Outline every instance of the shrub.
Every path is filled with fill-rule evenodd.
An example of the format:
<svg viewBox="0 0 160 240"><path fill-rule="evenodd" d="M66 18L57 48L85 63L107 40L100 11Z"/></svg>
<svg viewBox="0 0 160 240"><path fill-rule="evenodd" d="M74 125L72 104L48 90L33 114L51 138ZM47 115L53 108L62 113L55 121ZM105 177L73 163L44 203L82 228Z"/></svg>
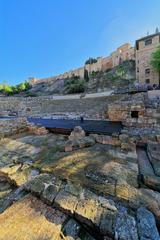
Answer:
<svg viewBox="0 0 160 240"><path fill-rule="evenodd" d="M89 81L89 77L87 69L84 69L84 79L87 83Z"/></svg>
<svg viewBox="0 0 160 240"><path fill-rule="evenodd" d="M152 54L151 64L155 70L160 71L160 46L159 46L156 51Z"/></svg>
<svg viewBox="0 0 160 240"><path fill-rule="evenodd" d="M92 71L92 73L90 73L90 77L96 77L99 72L100 71Z"/></svg>
<svg viewBox="0 0 160 240"><path fill-rule="evenodd" d="M97 62L97 59L93 58L88 58L90 59L86 60L85 64L92 64Z"/></svg>
<svg viewBox="0 0 160 240"><path fill-rule="evenodd" d="M86 85L86 81L84 80L79 80L78 82L69 84L67 87L67 93L72 94L79 93L83 93L85 91Z"/></svg>
<svg viewBox="0 0 160 240"><path fill-rule="evenodd" d="M28 82L26 81L24 82L14 86L11 86L4 82L5 83L0 84L0 92L8 96L9 95L18 94L22 92L24 92L30 89L30 86Z"/></svg>

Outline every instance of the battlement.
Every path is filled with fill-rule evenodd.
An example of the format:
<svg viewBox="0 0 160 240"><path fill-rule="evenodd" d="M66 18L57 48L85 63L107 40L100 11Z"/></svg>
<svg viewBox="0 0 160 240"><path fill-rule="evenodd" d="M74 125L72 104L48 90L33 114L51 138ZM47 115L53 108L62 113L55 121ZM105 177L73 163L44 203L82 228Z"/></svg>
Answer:
<svg viewBox="0 0 160 240"><path fill-rule="evenodd" d="M160 43L160 32L156 32L156 33L146 36L137 40L136 39L135 47L133 47L128 43L123 44L119 47L107 57L101 57L97 58L97 62L85 64L84 66L77 69L72 70L59 75L47 78L39 79L34 78L30 80L30 84L33 85L40 83L46 83L58 80L69 78L75 76L79 77L83 79L84 77L85 70L87 70L89 74L93 72L101 71L105 71L109 69L111 69L117 66L127 60L136 60L136 78L140 83L153 84L159 84L160 82L160 76L158 72L156 72L150 64L152 54Z"/></svg>
<svg viewBox="0 0 160 240"><path fill-rule="evenodd" d="M30 84L33 85L41 83L46 83L62 79L70 78L74 76L75 76L79 77L83 79L85 70L87 70L89 74L90 73L100 71L105 71L114 67L126 60L134 60L135 58L134 49L129 43L125 43L127 44L124 44L118 48L109 56L105 57L101 57L97 58L97 62L95 63L90 64L86 64L82 67L72 70L56 76L45 78L40 79L34 78L33 77L30 81Z"/></svg>

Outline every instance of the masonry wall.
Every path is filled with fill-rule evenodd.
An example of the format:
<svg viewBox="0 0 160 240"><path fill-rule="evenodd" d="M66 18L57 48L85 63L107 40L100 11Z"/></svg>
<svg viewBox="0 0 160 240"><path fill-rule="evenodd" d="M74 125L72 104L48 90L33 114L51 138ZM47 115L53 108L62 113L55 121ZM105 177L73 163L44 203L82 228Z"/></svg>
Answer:
<svg viewBox="0 0 160 240"><path fill-rule="evenodd" d="M78 117L82 115L87 118L91 118L95 119L102 118L106 118L105 113L107 106L108 102L119 98L118 94L117 96L105 97L88 98L76 99L66 99L54 100L53 96L49 97L21 98L12 97L8 97L0 98L0 115L3 116L13 115L22 116L44 116L61 115L70 114Z"/></svg>
<svg viewBox="0 0 160 240"><path fill-rule="evenodd" d="M26 119L27 118L20 118L16 119L12 119L8 120L6 118L3 122L3 120L0 121L0 138L6 137L16 134L21 133L27 131L28 131L28 123Z"/></svg>
<svg viewBox="0 0 160 240"><path fill-rule="evenodd" d="M63 79L70 78L73 76L79 76L80 78L84 78L84 72L85 68L88 72L88 73L92 73L94 71L105 71L114 67L118 65L124 61L129 60L134 60L135 58L135 51L134 49L130 44L126 43L118 48L109 56L102 58L104 57L101 57L97 58L97 62L92 64L87 64L84 66L80 68L69 71L59 75L47 78L39 79L34 78L30 79L30 84L33 85L37 84L38 83L42 83L54 81L59 79Z"/></svg>
<svg viewBox="0 0 160 240"><path fill-rule="evenodd" d="M117 50L111 54L113 67L117 66L123 62L123 61L135 59L135 49L133 47L132 48L130 44L125 44L121 46L122 47L117 48Z"/></svg>
<svg viewBox="0 0 160 240"><path fill-rule="evenodd" d="M154 35L152 35L142 39L136 41L136 77L139 82L143 84L145 83L158 84L159 84L160 80L160 76L158 72L155 70L153 68L150 63L152 54L160 43L160 33ZM151 44L146 45L145 42L151 40Z"/></svg>
<svg viewBox="0 0 160 240"><path fill-rule="evenodd" d="M154 100L153 102L149 100L146 94L136 94L134 98L130 100L129 99L124 101L118 102L113 103L108 105L108 116L109 120L114 121L122 121L123 126L127 127L128 128L141 128L145 129L149 128L160 129L160 109L159 105L155 104L154 106ZM157 104L157 99L156 102Z"/></svg>

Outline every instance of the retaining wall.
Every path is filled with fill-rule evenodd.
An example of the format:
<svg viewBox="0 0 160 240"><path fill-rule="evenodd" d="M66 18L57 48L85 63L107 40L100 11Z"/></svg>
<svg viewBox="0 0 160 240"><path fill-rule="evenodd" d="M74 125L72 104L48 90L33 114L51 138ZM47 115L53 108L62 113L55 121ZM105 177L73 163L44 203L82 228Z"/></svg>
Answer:
<svg viewBox="0 0 160 240"><path fill-rule="evenodd" d="M119 98L119 96L101 97L90 98L74 99L55 99L51 96L49 97L22 98L10 97L1 97L0 100L0 115L3 116L13 115L22 117L25 116L43 116L59 114L59 115L68 114L73 114L76 116L83 115L84 117L91 118L106 118L105 115L108 103L113 101L114 100Z"/></svg>

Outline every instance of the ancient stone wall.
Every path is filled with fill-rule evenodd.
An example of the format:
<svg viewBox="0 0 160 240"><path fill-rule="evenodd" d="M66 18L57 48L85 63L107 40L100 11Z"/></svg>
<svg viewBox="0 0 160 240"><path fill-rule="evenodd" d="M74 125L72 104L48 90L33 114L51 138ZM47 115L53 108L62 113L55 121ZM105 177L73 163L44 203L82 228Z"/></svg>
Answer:
<svg viewBox="0 0 160 240"><path fill-rule="evenodd" d="M55 100L52 96L50 97L20 98L12 97L0 98L0 115L3 116L48 116L61 115L62 117L66 114L77 116L77 117L82 115L87 118L100 118L104 117L101 114L107 109L108 97L87 98L77 99L63 99Z"/></svg>
<svg viewBox="0 0 160 240"><path fill-rule="evenodd" d="M160 107L157 100L156 104L154 104L154 101L149 100L147 94L148 93L141 94L143 93L135 94L135 96L133 97L128 97L128 99L124 99L124 101L118 102L112 103L114 104L109 104L108 109L108 116L109 120L114 121L122 121L123 125L127 127L148 128L153 128L155 129L160 128Z"/></svg>
<svg viewBox="0 0 160 240"><path fill-rule="evenodd" d="M21 133L27 131L28 127L28 123L26 119L27 118L16 118L14 119L10 119L6 120L8 119L2 120L0 122L0 138L6 137L16 134Z"/></svg>

